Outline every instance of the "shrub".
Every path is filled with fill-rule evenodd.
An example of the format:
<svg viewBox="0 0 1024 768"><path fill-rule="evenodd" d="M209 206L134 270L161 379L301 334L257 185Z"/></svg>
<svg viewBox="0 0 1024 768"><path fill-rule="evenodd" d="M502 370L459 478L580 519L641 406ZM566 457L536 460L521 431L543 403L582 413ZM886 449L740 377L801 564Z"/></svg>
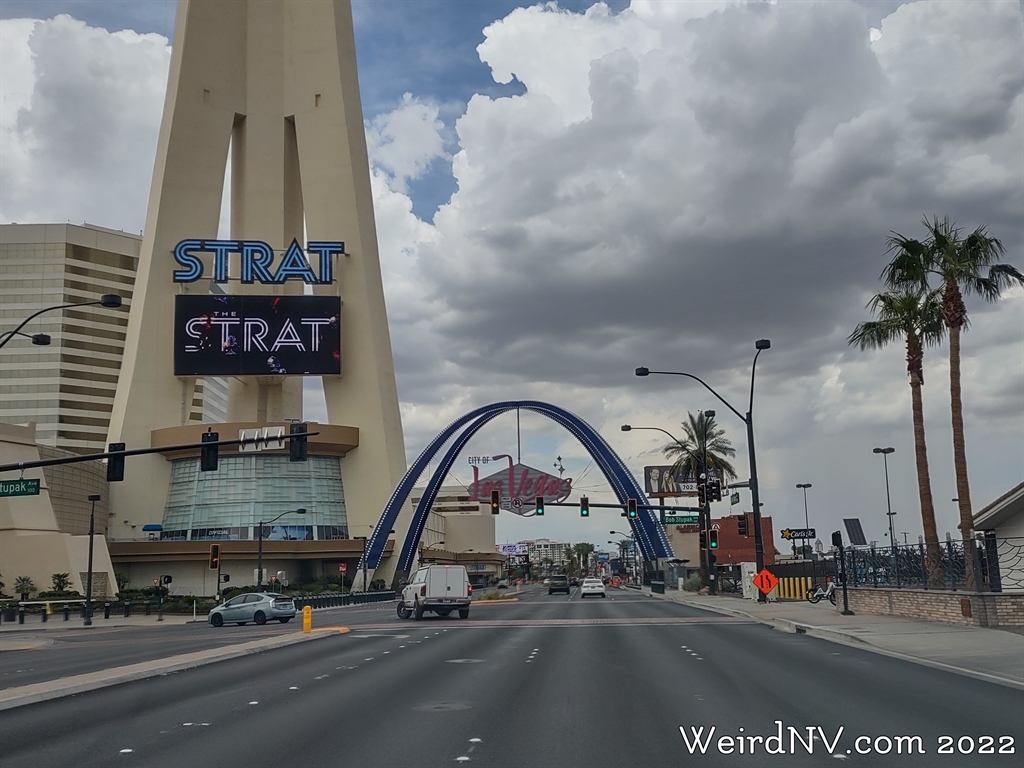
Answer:
<svg viewBox="0 0 1024 768"><path fill-rule="evenodd" d="M52 591L56 593L62 593L68 591L70 584L70 573L56 573L52 574L51 579L53 589Z"/></svg>
<svg viewBox="0 0 1024 768"><path fill-rule="evenodd" d="M43 600L76 599L80 599L85 596L74 590L51 590L37 593L37 598Z"/></svg>
<svg viewBox="0 0 1024 768"><path fill-rule="evenodd" d="M693 573L684 581L683 588L686 591L694 592L699 591L702 586L702 581L699 573Z"/></svg>

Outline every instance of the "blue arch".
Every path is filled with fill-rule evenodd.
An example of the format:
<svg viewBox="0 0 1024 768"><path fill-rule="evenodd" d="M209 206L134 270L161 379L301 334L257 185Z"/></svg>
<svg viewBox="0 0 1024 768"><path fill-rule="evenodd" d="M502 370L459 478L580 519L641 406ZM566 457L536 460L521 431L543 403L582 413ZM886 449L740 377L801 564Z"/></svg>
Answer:
<svg viewBox="0 0 1024 768"><path fill-rule="evenodd" d="M628 498L635 498L642 507L649 503L635 478L615 452L593 428L579 417L557 406L538 401L503 401L475 409L455 420L433 439L405 474L386 505L367 545L366 556L368 568L376 568L381 559L388 536L420 475L448 441L456 437L443 456L416 509L402 548L397 567L399 574L410 569L431 507L449 470L467 441L481 428L497 416L517 408L538 413L553 420L575 436L588 451L614 490L620 503L624 505ZM672 557L671 546L657 516L650 509L640 509L637 518L629 522L645 559Z"/></svg>

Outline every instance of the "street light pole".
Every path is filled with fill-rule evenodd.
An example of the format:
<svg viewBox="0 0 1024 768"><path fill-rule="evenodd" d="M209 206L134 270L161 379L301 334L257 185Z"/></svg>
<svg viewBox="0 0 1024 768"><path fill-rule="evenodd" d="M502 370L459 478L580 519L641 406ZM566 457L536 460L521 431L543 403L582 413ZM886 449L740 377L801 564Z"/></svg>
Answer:
<svg viewBox="0 0 1024 768"><path fill-rule="evenodd" d="M708 420L715 417L715 411L711 410L702 411L703 427L702 456L702 476L697 481L703 481L705 489L705 502L702 506L701 516L703 520L703 527L707 549L701 552L701 559L706 569L706 575L710 594L717 594L717 585L714 553L711 551L710 544L711 521L710 496L708 492L709 470L707 455L708 425Z"/></svg>
<svg viewBox="0 0 1024 768"><path fill-rule="evenodd" d="M97 301L68 303L44 308L30 315L14 329L1 335L0 346L1 348L14 338L29 321L46 312L74 307L98 305L108 308L117 308L122 306L122 297L116 294L105 294ZM33 343L44 345L40 338L46 335L39 333L40 341L33 340Z"/></svg>
<svg viewBox="0 0 1024 768"><path fill-rule="evenodd" d="M889 482L887 467L887 456L895 451L893 447L885 448L874 448L872 453L882 454L884 463L887 501L887 512L889 528L890 544L891 552L895 558L896 547L893 517L895 513L892 512Z"/></svg>
<svg viewBox="0 0 1024 768"><path fill-rule="evenodd" d="M92 626L92 586L94 522L95 503L101 499L100 494L91 494L87 497L91 504L89 532L87 577L86 586L86 605L83 626Z"/></svg>
<svg viewBox="0 0 1024 768"><path fill-rule="evenodd" d="M305 508L298 508L300 509L286 511L271 519L266 521L259 521L258 526L258 550L257 573L257 589L262 587L263 574L262 559L263 527L289 514L294 514L303 515L307 512Z"/></svg>
<svg viewBox="0 0 1024 768"><path fill-rule="evenodd" d="M812 484L808 483L801 483L796 485L797 488L803 490L803 496L805 511L805 529L810 529L809 522L807 499L807 489L812 487ZM806 547L807 541L805 538L804 543Z"/></svg>
<svg viewBox="0 0 1024 768"><path fill-rule="evenodd" d="M764 567L764 545L761 527L761 518L752 415L756 364L761 351L772 348L769 339L761 339L755 342L756 353L752 363L750 395L748 409L745 416L741 414L727 401L705 382L695 375L683 372L661 371L651 371L645 367L639 367L634 371L637 376L647 376L651 374L668 375L679 375L694 379L714 395L746 425L750 474L749 485L752 497L756 568L759 573ZM765 594L759 592L758 598L759 602L766 602Z"/></svg>

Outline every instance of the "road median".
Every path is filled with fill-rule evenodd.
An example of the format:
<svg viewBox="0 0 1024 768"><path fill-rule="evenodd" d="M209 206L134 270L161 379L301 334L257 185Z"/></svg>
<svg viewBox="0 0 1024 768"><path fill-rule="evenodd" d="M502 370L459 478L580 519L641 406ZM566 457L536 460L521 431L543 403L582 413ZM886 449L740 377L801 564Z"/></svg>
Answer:
<svg viewBox="0 0 1024 768"><path fill-rule="evenodd" d="M318 628L307 634L300 632L238 644L129 665L18 687L0 690L0 711L140 680L190 669L214 663L313 640L350 631L346 627Z"/></svg>

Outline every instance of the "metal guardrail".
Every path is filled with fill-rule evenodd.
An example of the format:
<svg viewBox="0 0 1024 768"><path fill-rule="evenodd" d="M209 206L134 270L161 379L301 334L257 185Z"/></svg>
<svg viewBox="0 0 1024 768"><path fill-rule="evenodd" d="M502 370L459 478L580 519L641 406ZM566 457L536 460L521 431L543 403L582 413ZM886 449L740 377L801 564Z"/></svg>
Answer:
<svg viewBox="0 0 1024 768"><path fill-rule="evenodd" d="M394 601L398 595L393 591L371 591L367 592L343 593L331 593L316 595L293 596L297 611L307 606L314 608L325 608L379 602L387 602Z"/></svg>

